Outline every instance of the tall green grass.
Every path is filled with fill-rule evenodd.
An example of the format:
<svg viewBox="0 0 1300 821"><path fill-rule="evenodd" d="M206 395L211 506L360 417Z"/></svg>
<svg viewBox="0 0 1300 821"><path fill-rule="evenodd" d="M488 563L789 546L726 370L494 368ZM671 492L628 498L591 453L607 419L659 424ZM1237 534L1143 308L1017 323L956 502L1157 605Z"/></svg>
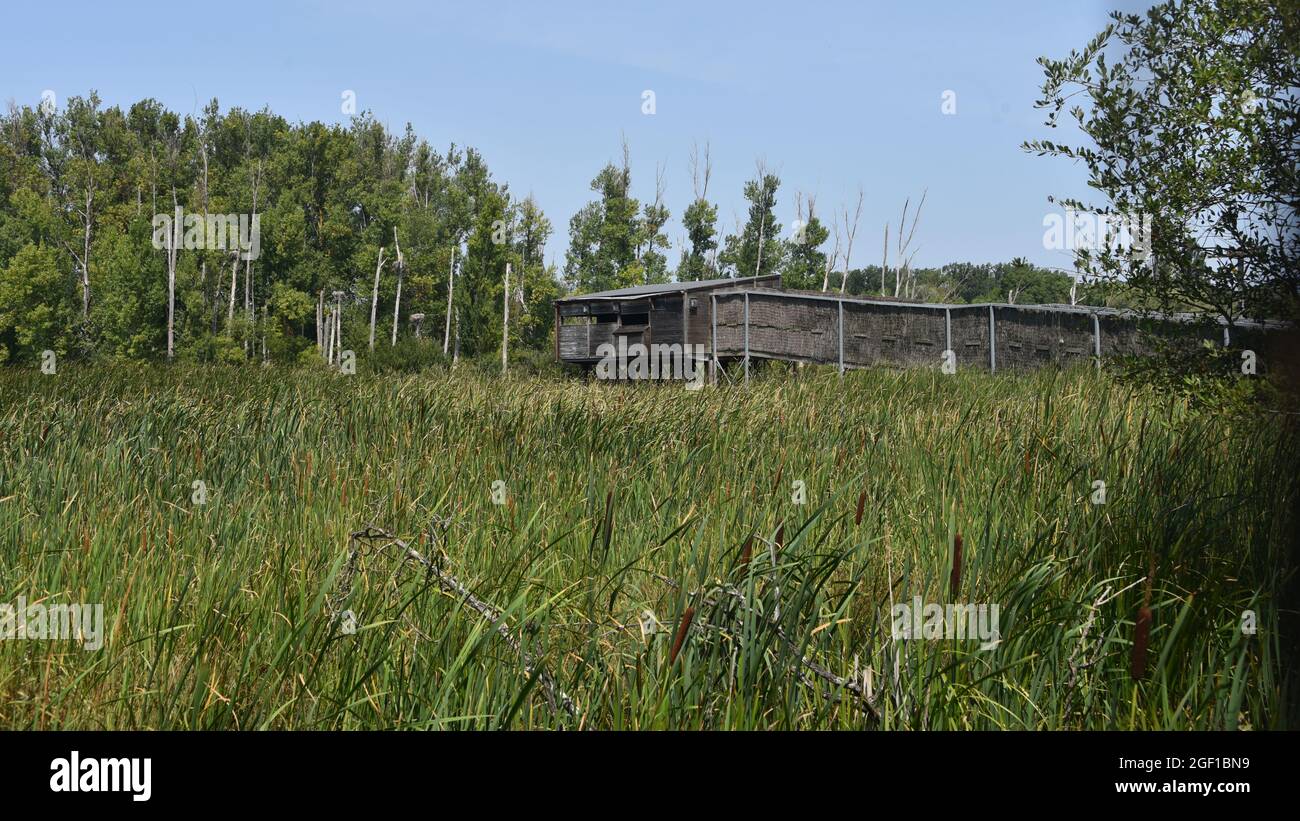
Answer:
<svg viewBox="0 0 1300 821"><path fill-rule="evenodd" d="M65 366L57 376L0 370L0 601L103 602L108 636L100 652L56 641L0 641L0 726L11 728L1079 728L1206 729L1286 726L1291 689L1280 626L1300 489L1300 449L1290 417L1213 413L1121 386L1094 372L944 376L934 371L806 372L692 393L676 385L629 385L447 373L384 377L254 368ZM957 601L1000 605L1000 642L892 640L890 602L951 602L955 535L964 543ZM371 524L387 529L497 609L524 649L576 703L574 715L552 710L543 690L491 624L438 586L431 570L377 544L350 563L351 533ZM1143 678L1133 680L1134 622L1145 601L1153 615ZM694 614L675 659L669 659L687 608ZM1106 482L1106 504L1092 504L1093 481ZM493 481L505 482L506 504L493 504ZM1241 631L1245 610L1256 613L1257 633ZM347 634L339 610L356 614L356 634ZM192 502L194 481L206 483L206 504ZM805 483L807 504L793 504L794 481ZM658 624L643 636L644 611Z"/></svg>

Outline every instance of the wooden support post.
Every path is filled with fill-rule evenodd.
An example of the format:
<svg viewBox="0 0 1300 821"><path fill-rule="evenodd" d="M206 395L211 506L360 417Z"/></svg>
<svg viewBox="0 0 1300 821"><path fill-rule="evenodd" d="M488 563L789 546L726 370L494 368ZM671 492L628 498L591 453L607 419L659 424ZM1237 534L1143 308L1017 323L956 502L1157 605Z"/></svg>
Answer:
<svg viewBox="0 0 1300 821"><path fill-rule="evenodd" d="M844 353L844 315L843 300L838 300L838 354L839 374L842 378L845 372Z"/></svg>
<svg viewBox="0 0 1300 821"><path fill-rule="evenodd" d="M952 348L951 331L951 311L949 308L945 308L945 350L950 352Z"/></svg>
<svg viewBox="0 0 1300 821"><path fill-rule="evenodd" d="M683 379L686 379L686 367L685 362L690 343L689 326L689 296L687 291L683 290L681 293L682 297L682 358L682 373ZM702 363L697 363L698 366L702 366Z"/></svg>
<svg viewBox="0 0 1300 821"><path fill-rule="evenodd" d="M719 365L717 354L717 302L715 293L710 295L711 303L711 327L710 344L711 366L710 368L712 385L716 386L717 382L717 372Z"/></svg>
<svg viewBox="0 0 1300 821"><path fill-rule="evenodd" d="M748 387L750 371L749 318L750 320L750 306L749 293L745 291L744 298L744 378L746 386Z"/></svg>
<svg viewBox="0 0 1300 821"><path fill-rule="evenodd" d="M994 307L990 304L989 309L989 338L990 354L989 352L990 372L996 372L996 366L995 317Z"/></svg>

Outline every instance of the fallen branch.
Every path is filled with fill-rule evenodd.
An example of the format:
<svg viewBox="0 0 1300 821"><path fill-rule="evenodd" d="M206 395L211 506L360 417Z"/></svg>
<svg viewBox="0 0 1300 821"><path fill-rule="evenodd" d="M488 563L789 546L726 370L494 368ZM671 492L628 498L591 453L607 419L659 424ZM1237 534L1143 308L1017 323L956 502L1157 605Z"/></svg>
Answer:
<svg viewBox="0 0 1300 821"><path fill-rule="evenodd" d="M381 550L391 545L400 548L405 560L413 561L425 568L431 578L436 579L441 590L457 598L492 624L494 631L520 658L525 674L531 678L535 676L541 685L552 714L562 711L570 716L577 716L577 710L573 701L557 684L536 658L523 649L522 642L506 622L500 609L479 598L454 576L394 535L373 525L350 534L354 546L349 558L348 580L363 546L370 547L376 542L385 542Z"/></svg>

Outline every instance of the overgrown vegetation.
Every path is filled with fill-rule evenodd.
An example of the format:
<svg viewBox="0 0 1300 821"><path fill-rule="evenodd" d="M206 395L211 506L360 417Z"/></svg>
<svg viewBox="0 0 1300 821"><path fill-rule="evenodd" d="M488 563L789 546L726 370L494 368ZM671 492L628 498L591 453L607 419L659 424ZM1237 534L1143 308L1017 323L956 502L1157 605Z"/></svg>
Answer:
<svg viewBox="0 0 1300 821"><path fill-rule="evenodd" d="M816 369L691 393L676 385L617 385L528 377L486 379L463 365L412 376L224 366L63 366L56 377L12 368L0 374L0 601L103 602L108 639L96 653L63 641L0 641L0 726L11 728L435 728L439 727L710 728L1272 728L1294 724L1282 598L1293 580L1300 455L1295 416L1230 413L1118 384L1094 372L943 376L935 371L830 373ZM892 640L890 605L922 600L999 605L999 642ZM448 575L501 613L519 651L444 581ZM353 541L370 524L401 538L426 564L384 539ZM1152 617L1135 658L1135 622L1144 606ZM572 714L554 701L545 677L574 702ZM794 504L794 481L805 483L807 504ZM205 482L206 504L193 502L193 482ZM1244 612L1256 613L1256 633L1242 631ZM1097 480L1106 482L1105 504L1094 504Z"/></svg>

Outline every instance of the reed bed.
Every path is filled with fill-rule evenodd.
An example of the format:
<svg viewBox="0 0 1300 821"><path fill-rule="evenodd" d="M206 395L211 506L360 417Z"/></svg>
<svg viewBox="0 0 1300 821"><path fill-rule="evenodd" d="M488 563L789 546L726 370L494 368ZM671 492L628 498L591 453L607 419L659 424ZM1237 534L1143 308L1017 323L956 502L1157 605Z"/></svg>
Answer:
<svg viewBox="0 0 1300 821"><path fill-rule="evenodd" d="M805 371L692 392L675 385L632 385L435 371L409 377L344 376L306 369L68 365L56 376L0 369L0 600L103 603L106 640L97 652L66 641L0 640L0 728L356 729L515 728L1217 729L1287 727L1291 701L1283 632L1300 486L1300 449L1291 417L1203 411L1086 370L1015 375ZM996 641L896 639L891 606L915 602L998 605ZM353 534L371 526L403 544ZM1254 613L1255 633L1242 631L1244 612Z"/></svg>

